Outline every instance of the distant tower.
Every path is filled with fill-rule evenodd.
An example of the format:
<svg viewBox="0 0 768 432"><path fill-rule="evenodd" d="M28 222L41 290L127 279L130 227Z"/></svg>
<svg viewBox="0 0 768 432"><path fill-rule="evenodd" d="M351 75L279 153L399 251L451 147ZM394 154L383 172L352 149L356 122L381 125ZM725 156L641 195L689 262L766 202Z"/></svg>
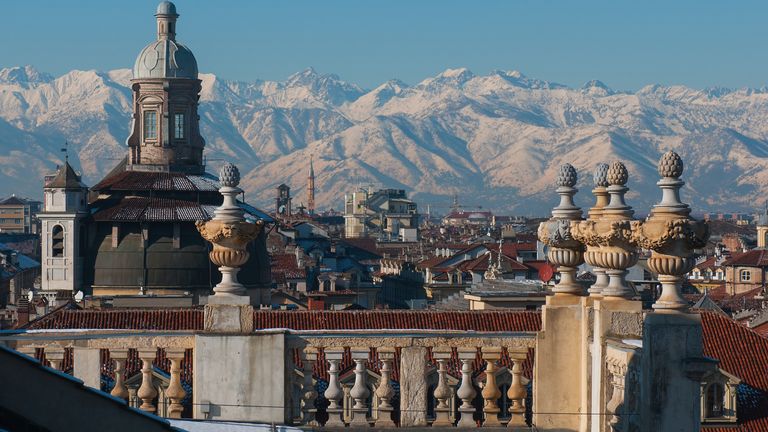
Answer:
<svg viewBox="0 0 768 432"><path fill-rule="evenodd" d="M44 207L42 212L38 214L42 227L41 235L42 239L42 264L41 287L44 295L50 296L49 300L55 300L56 291L65 291L69 293L81 289L83 257L84 251L80 244L84 236L82 219L88 216L87 207L88 188L82 182L66 159L64 165L59 168L55 177L44 186Z"/></svg>
<svg viewBox="0 0 768 432"><path fill-rule="evenodd" d="M758 219L756 228L757 232L757 248L765 248L768 244L768 201Z"/></svg>
<svg viewBox="0 0 768 432"><path fill-rule="evenodd" d="M307 192L308 194L307 205L308 214L313 215L315 210L315 180L313 164L313 159L311 155L310 162L310 170L308 180L308 185Z"/></svg>
<svg viewBox="0 0 768 432"><path fill-rule="evenodd" d="M290 216L292 213L291 207L291 203L292 199L290 195L290 187L282 183L277 189L276 206L275 214L279 216Z"/></svg>

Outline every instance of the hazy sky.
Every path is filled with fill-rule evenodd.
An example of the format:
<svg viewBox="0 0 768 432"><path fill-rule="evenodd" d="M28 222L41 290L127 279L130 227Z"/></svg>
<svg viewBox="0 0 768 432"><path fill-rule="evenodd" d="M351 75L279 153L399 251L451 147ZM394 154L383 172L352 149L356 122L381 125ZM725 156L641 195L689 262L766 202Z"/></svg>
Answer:
<svg viewBox="0 0 768 432"><path fill-rule="evenodd" d="M486 0L318 0L292 1L178 0L178 39L193 49L202 72L212 72L225 79L247 80L260 79L280 80L311 65L320 72L330 72L369 88L394 77L412 84L447 68L466 67L481 75L494 69L517 70L537 78L578 86L591 79L600 79L613 88L631 90L649 83L682 84L698 88L710 86L759 87L768 84L768 1L611 0L606 1ZM1 0L0 5L0 67L30 64L58 76L72 69L108 69L131 67L138 51L154 37L154 12L157 0L108 1Z"/></svg>

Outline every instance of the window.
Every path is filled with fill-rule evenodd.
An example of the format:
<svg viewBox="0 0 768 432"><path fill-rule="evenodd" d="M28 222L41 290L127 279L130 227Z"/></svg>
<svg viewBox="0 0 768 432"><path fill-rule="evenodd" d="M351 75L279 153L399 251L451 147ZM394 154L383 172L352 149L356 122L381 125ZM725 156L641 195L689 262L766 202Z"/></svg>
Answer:
<svg viewBox="0 0 768 432"><path fill-rule="evenodd" d="M751 271L749 270L742 270L740 273L740 280L743 282L747 282L751 281Z"/></svg>
<svg viewBox="0 0 768 432"><path fill-rule="evenodd" d="M712 383L707 387L706 398L706 418L715 418L724 416L724 411L723 407L725 395L724 386L719 383Z"/></svg>
<svg viewBox="0 0 768 432"><path fill-rule="evenodd" d="M153 140L157 139L157 113L154 111L144 111L144 140Z"/></svg>
<svg viewBox="0 0 768 432"><path fill-rule="evenodd" d="M55 225L52 230L51 235L51 253L53 257L64 257L64 231L62 225Z"/></svg>
<svg viewBox="0 0 768 432"><path fill-rule="evenodd" d="M183 113L176 113L174 116L174 139L181 139L185 138L184 130L185 126L184 122L185 116Z"/></svg>

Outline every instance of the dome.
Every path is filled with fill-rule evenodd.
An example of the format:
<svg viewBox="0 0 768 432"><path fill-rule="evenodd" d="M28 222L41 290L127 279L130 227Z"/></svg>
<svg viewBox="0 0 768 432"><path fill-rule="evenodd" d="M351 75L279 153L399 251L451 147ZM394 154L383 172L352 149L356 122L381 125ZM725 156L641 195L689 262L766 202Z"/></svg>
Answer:
<svg viewBox="0 0 768 432"><path fill-rule="evenodd" d="M157 20L157 40L147 45L140 53L136 60L133 70L133 79L152 78L178 78L197 79L199 74L196 60L193 54L187 47L176 41L176 33L175 29L178 16L175 5L168 1L163 1L158 5L155 16Z"/></svg>
<svg viewBox="0 0 768 432"><path fill-rule="evenodd" d="M196 60L192 52L185 46L171 39L162 39L153 42L146 46L140 53L136 60L133 70L133 79L148 78L179 78L198 79L198 69Z"/></svg>
<svg viewBox="0 0 768 432"><path fill-rule="evenodd" d="M156 15L176 15L178 16L175 5L169 1L162 1L158 6L156 11Z"/></svg>

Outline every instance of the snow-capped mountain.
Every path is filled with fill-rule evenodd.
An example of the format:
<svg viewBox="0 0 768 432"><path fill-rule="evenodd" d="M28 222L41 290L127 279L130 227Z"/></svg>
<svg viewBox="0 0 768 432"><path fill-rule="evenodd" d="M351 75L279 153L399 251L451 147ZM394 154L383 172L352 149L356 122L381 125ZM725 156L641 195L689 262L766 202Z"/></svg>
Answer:
<svg viewBox="0 0 768 432"><path fill-rule="evenodd" d="M232 82L202 73L201 128L207 141L206 157L213 172L224 159L236 162L242 170L246 198L269 209L278 184L290 184L296 205L306 201L306 185L310 156L314 157L318 208L341 207L344 193L368 185L406 189L422 205L440 211L456 193L462 203L522 214L545 214L557 200L553 185L559 165L570 161L581 173L578 204L587 209L592 203L590 173L597 162L622 159L631 170L629 202L643 214L658 198L656 162L662 152L674 148L686 161L684 199L698 210L750 211L761 205L768 193L768 92L764 89L693 89L681 86L649 85L634 93L617 91L596 79L577 89L528 77L517 71L496 71L482 76L465 69L448 70L410 86L394 79L368 91L330 75L307 69L282 81ZM53 171L62 158L60 150L65 140L70 144L70 160L83 172L87 184L94 184L124 156L131 102L129 69L106 72L73 71L56 78L28 66L0 70L0 196L12 193L41 197L42 176Z"/></svg>

